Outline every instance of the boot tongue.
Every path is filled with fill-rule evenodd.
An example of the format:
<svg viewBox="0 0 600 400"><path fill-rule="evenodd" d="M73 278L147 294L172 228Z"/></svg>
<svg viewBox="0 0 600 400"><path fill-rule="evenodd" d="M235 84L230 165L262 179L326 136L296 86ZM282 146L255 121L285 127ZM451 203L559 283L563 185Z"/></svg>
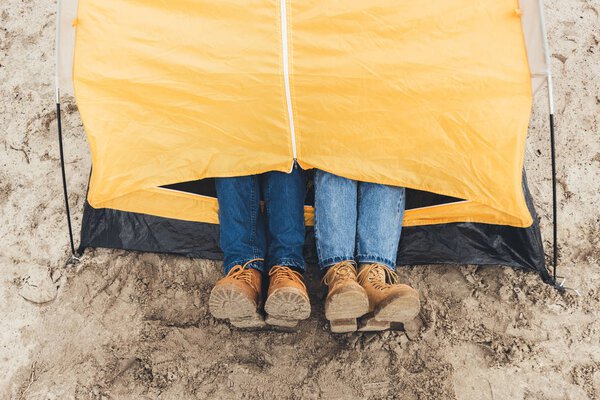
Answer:
<svg viewBox="0 0 600 400"><path fill-rule="evenodd" d="M378 266L372 269L372 273L376 276L377 279L383 283L387 283L386 281L386 277L384 269L385 268L387 268L383 266Z"/></svg>
<svg viewBox="0 0 600 400"><path fill-rule="evenodd" d="M366 264L361 267L359 274L359 283L362 285L367 281L371 283L375 288L379 289L383 289L389 285L386 278L386 267L375 263L371 264Z"/></svg>
<svg viewBox="0 0 600 400"><path fill-rule="evenodd" d="M356 276L356 273L352 266L343 266L339 268L337 272L337 276L342 279L348 279Z"/></svg>

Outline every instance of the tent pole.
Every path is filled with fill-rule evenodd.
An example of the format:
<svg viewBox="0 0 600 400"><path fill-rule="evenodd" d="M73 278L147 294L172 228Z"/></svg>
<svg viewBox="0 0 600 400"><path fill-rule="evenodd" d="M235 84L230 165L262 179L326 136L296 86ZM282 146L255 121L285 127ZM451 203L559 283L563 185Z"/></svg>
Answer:
<svg viewBox="0 0 600 400"><path fill-rule="evenodd" d="M69 205L65 166L63 143L61 110L60 97L60 81L59 77L60 71L60 35L61 13L61 0L57 0L55 53L56 54L55 73L55 90L56 112L58 136L60 158L64 200L70 241L71 256L67 263L80 260L79 259L76 254L75 250Z"/></svg>
<svg viewBox="0 0 600 400"><path fill-rule="evenodd" d="M558 260L557 223L557 204L556 165L555 142L554 115L552 112L549 116L550 130L551 152L552 180L552 191L553 213L553 277L555 284L556 282L557 264Z"/></svg>
<svg viewBox="0 0 600 400"><path fill-rule="evenodd" d="M538 0L538 7L540 15L540 24L544 54L547 69L547 85L549 117L550 133L551 160L552 178L552 207L553 213L552 217L553 223L553 280L556 288L557 282L558 244L558 232L557 223L558 219L557 200L556 160L555 139L554 108L553 83L551 69L551 64L544 13L544 0Z"/></svg>
<svg viewBox="0 0 600 400"><path fill-rule="evenodd" d="M556 283L556 279L558 256L558 247L557 206L557 190L556 167L555 133L554 114L553 88L552 83L552 75L549 73L547 80L548 91L549 113L550 136L551 154L552 185L553 220L553 277L555 285Z"/></svg>
<svg viewBox="0 0 600 400"><path fill-rule="evenodd" d="M65 207L70 241L71 253L71 259L77 259L74 243L71 220L69 204L68 197L68 192L66 178L64 156L63 143L62 132L61 109L60 100L56 104L56 111L58 130L58 136L60 157L63 188L63 193L65 201Z"/></svg>

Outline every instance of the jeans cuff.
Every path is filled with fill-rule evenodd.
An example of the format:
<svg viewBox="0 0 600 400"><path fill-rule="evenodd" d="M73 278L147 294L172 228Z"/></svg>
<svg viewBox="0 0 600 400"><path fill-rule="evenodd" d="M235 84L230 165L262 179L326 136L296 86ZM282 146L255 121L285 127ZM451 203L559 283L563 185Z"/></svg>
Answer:
<svg viewBox="0 0 600 400"><path fill-rule="evenodd" d="M225 274L227 275L234 266L238 265L242 265L242 266L248 263L247 267L250 268L255 269L263 273L267 272L264 265L264 261L260 260L249 262L250 261L254 259L255 258L247 258L249 259L236 260L231 262L224 266Z"/></svg>
<svg viewBox="0 0 600 400"><path fill-rule="evenodd" d="M268 270L274 266L285 266L295 270L304 274L305 270L305 263L302 259L284 258L279 258L281 259L269 260L269 265Z"/></svg>
<svg viewBox="0 0 600 400"><path fill-rule="evenodd" d="M370 264L375 263L383 265L394 271L396 270L396 266L394 261L378 256L366 255L362 254L364 255L359 255L355 258L359 264Z"/></svg>
<svg viewBox="0 0 600 400"><path fill-rule="evenodd" d="M319 261L319 269L320 271L324 271L328 269L332 266L340 262L345 261L349 261L354 262L354 257L352 256L335 256L337 257L332 257L322 260Z"/></svg>

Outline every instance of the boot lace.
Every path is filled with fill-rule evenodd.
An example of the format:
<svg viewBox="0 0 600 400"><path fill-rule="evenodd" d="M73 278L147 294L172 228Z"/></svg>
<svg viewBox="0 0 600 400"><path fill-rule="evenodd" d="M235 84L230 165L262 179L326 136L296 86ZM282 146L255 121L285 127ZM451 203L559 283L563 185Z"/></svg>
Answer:
<svg viewBox="0 0 600 400"><path fill-rule="evenodd" d="M232 268L229 272L227 276L234 279L244 282L250 286L258 292L259 290L255 285L253 279L253 274L248 266L250 263L263 260L258 258L250 260L243 265L237 265Z"/></svg>
<svg viewBox="0 0 600 400"><path fill-rule="evenodd" d="M359 284L363 285L368 282L376 289L380 290L384 290L395 284L397 284L399 279L397 273L384 265L374 263L366 266L362 267L358 275Z"/></svg>
<svg viewBox="0 0 600 400"><path fill-rule="evenodd" d="M329 268L322 280L323 285L328 285L335 281L341 282L347 280L356 280L357 275L356 272L355 263L352 261L343 261L336 264Z"/></svg>
<svg viewBox="0 0 600 400"><path fill-rule="evenodd" d="M302 276L299 272L295 271L290 268L286 266L273 266L269 272L269 276L272 284L277 284L284 280L290 280L300 284L306 291L306 287L303 281Z"/></svg>

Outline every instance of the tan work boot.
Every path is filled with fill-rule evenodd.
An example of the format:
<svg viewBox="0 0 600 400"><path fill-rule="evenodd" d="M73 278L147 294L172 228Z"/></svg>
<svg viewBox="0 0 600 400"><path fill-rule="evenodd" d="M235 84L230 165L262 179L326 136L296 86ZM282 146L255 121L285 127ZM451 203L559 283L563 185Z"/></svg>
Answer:
<svg viewBox="0 0 600 400"><path fill-rule="evenodd" d="M365 291L358 283L355 265L353 261L343 261L330 267L323 279L323 283L328 287L328 292L325 304L325 316L330 322L332 332L336 333L351 332L357 330L357 324L356 319L369 312L369 303L367 295Z"/></svg>
<svg viewBox="0 0 600 400"><path fill-rule="evenodd" d="M371 324L385 326L390 322L399 322L403 323L413 320L418 314L420 310L420 302L418 292L410 286L398 283L398 277L396 273L389 268L383 265L375 263L361 266L358 276L358 282L366 291L369 301L369 311L371 314L365 320L374 319L374 321L369 321Z"/></svg>
<svg viewBox="0 0 600 400"><path fill-rule="evenodd" d="M270 281L267 300L265 304L265 311L267 314L266 323L277 326L292 327L296 325L298 321L310 317L311 308L309 299L306 288L301 274L285 266L273 266L269 273Z"/></svg>
<svg viewBox="0 0 600 400"><path fill-rule="evenodd" d="M243 328L254 328L263 327L265 324L263 317L259 311L262 301L261 287L262 277L261 272L255 269L249 268L246 266L237 265L233 267L227 275L216 283L211 292L209 300L209 310L214 317L220 319L229 319L233 326Z"/></svg>

